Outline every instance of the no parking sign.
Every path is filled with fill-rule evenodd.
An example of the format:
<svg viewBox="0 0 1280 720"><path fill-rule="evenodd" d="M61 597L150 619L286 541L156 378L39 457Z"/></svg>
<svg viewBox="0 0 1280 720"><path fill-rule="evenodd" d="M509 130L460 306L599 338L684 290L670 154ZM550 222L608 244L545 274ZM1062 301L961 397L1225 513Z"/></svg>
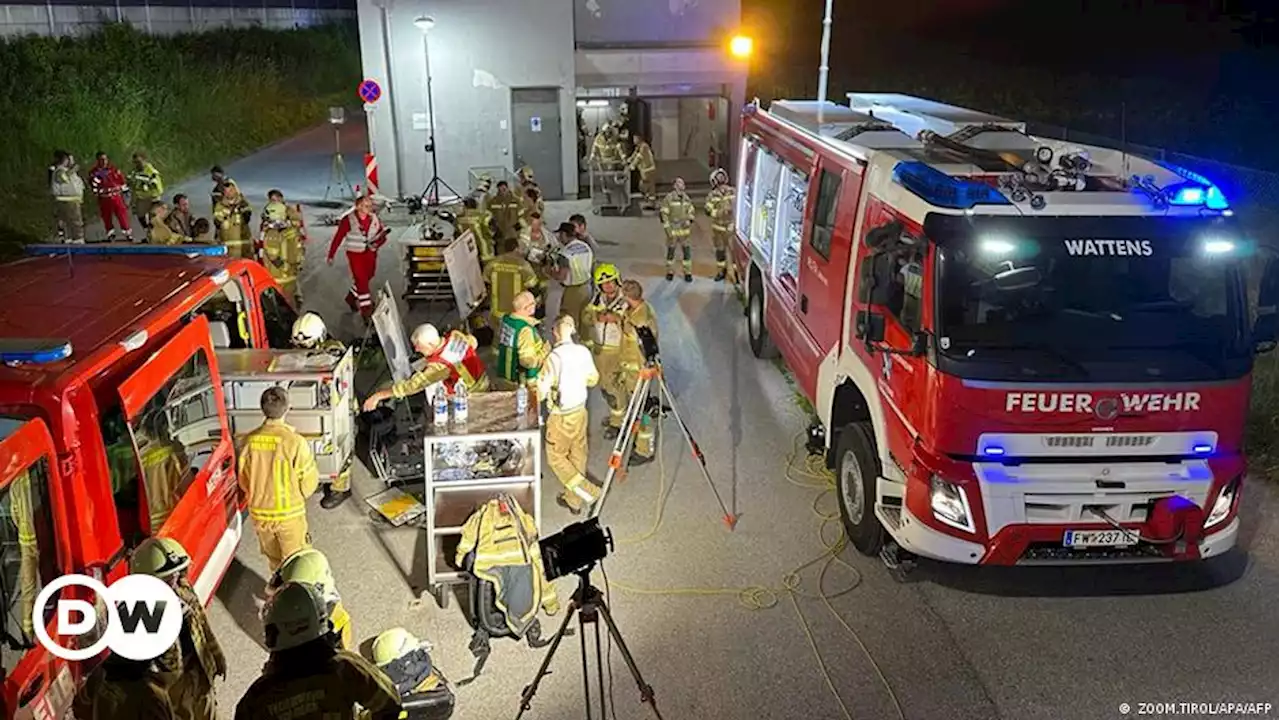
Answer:
<svg viewBox="0 0 1280 720"><path fill-rule="evenodd" d="M374 79L365 79L358 85L357 92L358 95L364 103L369 104L376 103L382 95L382 91L380 86Z"/></svg>

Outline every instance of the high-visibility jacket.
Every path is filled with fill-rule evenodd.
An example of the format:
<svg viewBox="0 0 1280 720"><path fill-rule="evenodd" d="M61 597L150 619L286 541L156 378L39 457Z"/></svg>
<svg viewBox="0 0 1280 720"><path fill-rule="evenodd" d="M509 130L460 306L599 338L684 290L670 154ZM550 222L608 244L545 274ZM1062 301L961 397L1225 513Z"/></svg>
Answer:
<svg viewBox="0 0 1280 720"><path fill-rule="evenodd" d="M367 713L375 717L399 709L401 699L390 679L370 662L352 651L340 650L330 657L305 660L311 667L301 668L295 667L281 668L274 656L268 663L262 676L253 682L236 706L235 720L283 720L287 718L322 718L326 720L353 720Z"/></svg>
<svg viewBox="0 0 1280 720"><path fill-rule="evenodd" d="M594 253L590 245L582 239L574 238L564 245L559 252L564 261L568 271L563 283L566 286L583 285L591 281L591 274L594 264Z"/></svg>
<svg viewBox="0 0 1280 720"><path fill-rule="evenodd" d="M94 195L98 197L113 197L122 195L127 187L127 181L119 169L112 165L95 166L90 174L90 187Z"/></svg>
<svg viewBox="0 0 1280 720"><path fill-rule="evenodd" d="M222 201L224 194L221 187L225 184L235 185L237 183L229 177L225 177L220 183L215 184L211 192L211 207L216 207Z"/></svg>
<svg viewBox="0 0 1280 720"><path fill-rule="evenodd" d="M245 436L239 459L239 485L248 502L250 516L256 521L269 522L286 520L305 516L305 503L307 498L316 491L319 481L318 469L308 441L293 428L280 420L267 419L261 426Z"/></svg>
<svg viewBox="0 0 1280 720"><path fill-rule="evenodd" d="M735 191L733 187L727 184L722 184L711 191L705 201L705 210L711 221L713 230L723 232L730 231L733 227L733 223L735 199Z"/></svg>
<svg viewBox="0 0 1280 720"><path fill-rule="evenodd" d="M389 390L395 398L403 398L422 392L435 383L442 382L449 392L453 392L456 383L461 382L469 393L486 391L489 385L484 364L476 352L477 340L472 336L454 329L448 334L438 350L426 359L426 366L407 379L393 384Z"/></svg>
<svg viewBox="0 0 1280 720"><path fill-rule="evenodd" d="M477 209L464 209L457 217L458 228L460 233L470 230L475 238L479 258L482 263L493 257L493 237L490 228L492 217L489 211Z"/></svg>
<svg viewBox="0 0 1280 720"><path fill-rule="evenodd" d="M372 213L362 218L354 211L350 211L341 218L327 254L327 259L332 260L340 247L348 253L375 252L387 241L387 230L376 214Z"/></svg>
<svg viewBox="0 0 1280 720"><path fill-rule="evenodd" d="M494 314L500 316L510 312L512 302L518 293L525 290L534 291L539 287L538 275L519 249L499 255L484 265L483 276L489 287L491 309Z"/></svg>
<svg viewBox="0 0 1280 720"><path fill-rule="evenodd" d="M184 448L172 442L154 441L141 448L141 463L150 523L152 533L157 532L171 513L179 498L179 489L189 468Z"/></svg>
<svg viewBox="0 0 1280 720"><path fill-rule="evenodd" d="M495 603L503 614L509 628L519 636L524 632L535 617L540 607L550 614L557 613L559 605L554 586L545 579L538 541L538 529L532 517L508 494L489 500L469 517L463 528L462 536L454 555L457 567L464 567L467 555L475 552L470 572L477 577L492 583L495 589Z"/></svg>
<svg viewBox="0 0 1280 720"><path fill-rule="evenodd" d="M636 307L627 309L623 312L621 352L619 358L621 365L627 369L637 369L643 365L645 360L640 344L636 327L646 327L651 330L656 341L658 337L658 325L655 311L648 301L641 301Z"/></svg>
<svg viewBox="0 0 1280 720"><path fill-rule="evenodd" d="M85 186L74 166L54 166L50 169L50 191L55 201L82 203Z"/></svg>
<svg viewBox="0 0 1280 720"><path fill-rule="evenodd" d="M667 234L672 237L679 238L688 236L691 232L695 213L694 205L686 193L673 190L663 198L660 209L660 215L663 227Z"/></svg>
<svg viewBox="0 0 1280 720"><path fill-rule="evenodd" d="M584 310L580 326L589 330L584 342L594 353L609 352L616 352L620 349L622 341L622 328L620 322L614 321L606 322L602 317L606 312L622 317L627 307L625 298L618 289L612 297L606 295L602 290L597 290L591 301Z"/></svg>
<svg viewBox="0 0 1280 720"><path fill-rule="evenodd" d="M214 209L214 222L218 230L218 237L223 244L239 244L248 240L248 235L246 231L246 223L251 211L250 207L242 195L236 195L234 199L224 196L217 204Z"/></svg>
<svg viewBox="0 0 1280 720"><path fill-rule="evenodd" d="M532 382L537 376L543 360L548 352L548 348L537 331L538 319L508 313L503 318L499 328L497 361L499 376L508 381L527 383Z"/></svg>
<svg viewBox="0 0 1280 720"><path fill-rule="evenodd" d="M521 219L521 205L520 198L509 192L495 194L487 203L487 209L492 215L497 232L497 237L503 238L514 237L518 234L518 226Z"/></svg>
<svg viewBox="0 0 1280 720"><path fill-rule="evenodd" d="M163 181L157 169L150 162L144 162L140 168L136 167L129 174L129 187L135 201L139 199L157 200L162 197L164 189Z"/></svg>
<svg viewBox="0 0 1280 720"><path fill-rule="evenodd" d="M638 171L642 176L646 176L650 175L656 171L656 161L651 146L646 142L642 141L637 146L628 161L630 166Z"/></svg>
<svg viewBox="0 0 1280 720"><path fill-rule="evenodd" d="M606 166L622 162L624 158L620 152L618 143L601 131L594 136L588 160L597 162Z"/></svg>

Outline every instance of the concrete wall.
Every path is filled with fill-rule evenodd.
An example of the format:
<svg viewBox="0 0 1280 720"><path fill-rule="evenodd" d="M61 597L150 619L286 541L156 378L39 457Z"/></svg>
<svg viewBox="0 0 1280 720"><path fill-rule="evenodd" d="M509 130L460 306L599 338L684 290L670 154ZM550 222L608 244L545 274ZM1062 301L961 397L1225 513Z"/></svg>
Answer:
<svg viewBox="0 0 1280 720"><path fill-rule="evenodd" d="M209 0L197 0L190 4L142 4L132 0L119 4L86 5L66 4L14 4L0 5L0 37L16 37L28 35L67 36L86 34L107 22L128 22L143 31L158 34L197 32L223 27L239 27L258 26L281 29L311 26L354 17L354 6L344 7L334 2L317 3L312 0L303 0L292 5L286 0L270 0L266 3L237 4L224 0L216 6Z"/></svg>
<svg viewBox="0 0 1280 720"><path fill-rule="evenodd" d="M740 12L738 0L573 0L576 43L580 46L605 45L637 45L660 46L668 44L695 43L720 44L733 34L739 22Z"/></svg>
<svg viewBox="0 0 1280 720"><path fill-rule="evenodd" d="M547 87L560 88L562 160L565 196L576 196L577 184L573 18L573 0L542 0L526 3L492 0L457 2L405 0L386 10L390 36L390 74L385 60L382 9L371 0L359 0L357 7L364 74L381 82L385 95L371 110L371 143L378 158L381 193L390 196L419 193L430 179L430 164L423 147L429 134L423 127L427 110L423 35L412 24L416 17L429 14L437 23L428 37L436 121L435 126L440 177L458 192L466 192L469 167L496 166L512 168L511 88ZM421 121L414 127L414 115Z"/></svg>

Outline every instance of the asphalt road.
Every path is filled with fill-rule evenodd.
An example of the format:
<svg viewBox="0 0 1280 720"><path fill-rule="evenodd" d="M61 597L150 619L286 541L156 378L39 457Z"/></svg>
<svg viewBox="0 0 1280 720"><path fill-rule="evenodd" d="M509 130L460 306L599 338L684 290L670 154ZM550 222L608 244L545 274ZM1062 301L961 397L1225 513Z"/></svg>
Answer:
<svg viewBox="0 0 1280 720"><path fill-rule="evenodd" d="M638 469L610 495L602 518L619 543L594 582L608 591L613 614L666 718L845 718L837 694L853 718L1120 718L1123 702L1134 716L1148 703L1269 702L1277 715L1277 497L1273 487L1249 486L1242 549L1204 565L1065 569L973 569L924 563L901 583L878 562L847 550L825 576L829 604L816 596L820 563L803 569L796 593L783 590L786 575L823 552L818 513L833 511L833 497L787 482L787 457L807 421L780 369L750 356L739 302L728 288L707 279L713 273L707 228L697 231L696 282L663 282L661 232L656 218L591 218L591 228L604 246L602 255L642 282L661 319L665 370L678 407L704 449L718 488L741 515L736 531L729 532L677 429L668 421L661 463ZM389 530L369 522L361 498L380 488L361 467L354 480L357 497L334 511L311 509L314 543L329 556L361 641L398 624L433 642L438 663L454 681L470 675L469 628L455 601L446 610L416 597L423 584L422 541L413 530ZM237 558L212 607L213 624L234 666L219 690L220 713L227 718L264 661L256 603L267 570L248 529ZM324 127L228 166L257 208L268 188L280 186L293 200L308 202L324 195L333 135ZM543 652L498 640L484 676L458 691L457 719L515 717L520 689L532 679ZM348 283L343 259L325 268L322 254L332 231L313 223L304 282L309 309L318 309L343 337L360 331L340 300ZM526 718L569 718L583 715L578 640L569 637ZM648 716L617 652L612 660L617 717ZM543 486L544 534L563 526L569 516L553 504L556 483L549 477ZM382 252L379 280L398 281L396 252ZM592 467L602 475L608 447L592 430ZM668 488L660 526L651 538L628 542L653 528L659 489ZM548 212L554 222L586 204L556 202ZM208 183L203 178L187 185L201 210ZM360 127L350 126L343 145L358 148ZM773 588L773 595L740 593L749 586ZM774 607L749 610L747 600Z"/></svg>

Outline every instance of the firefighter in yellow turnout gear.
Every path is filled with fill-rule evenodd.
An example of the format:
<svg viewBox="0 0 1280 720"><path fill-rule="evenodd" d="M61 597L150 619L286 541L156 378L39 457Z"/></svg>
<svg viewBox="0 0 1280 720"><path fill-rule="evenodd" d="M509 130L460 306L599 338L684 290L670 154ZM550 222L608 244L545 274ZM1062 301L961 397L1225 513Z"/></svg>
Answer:
<svg viewBox="0 0 1280 720"><path fill-rule="evenodd" d="M132 169L127 178L130 192L133 213L143 228L150 228L152 220L152 204L162 199L164 188L164 184L159 172L147 159L144 153L139 152L132 156Z"/></svg>
<svg viewBox="0 0 1280 720"><path fill-rule="evenodd" d="M540 336L538 328L539 321L533 317L537 307L536 300L531 292L523 291L516 296L511 305L511 312L502 318L498 333L497 365L499 388L505 390L512 390L522 385L534 390L539 371L545 358L550 350Z"/></svg>
<svg viewBox="0 0 1280 720"><path fill-rule="evenodd" d="M489 290L490 300L490 327L497 333L500 327L502 318L508 313L516 296L521 292L528 291L537 294L541 286L537 273L526 258L517 238L509 237L502 241L502 253L484 265L482 273Z"/></svg>
<svg viewBox="0 0 1280 720"><path fill-rule="evenodd" d="M605 423L606 428L612 428L615 436L623 418L629 397L630 388L620 394L614 382L622 343L622 319L626 304L620 288L621 280L616 266L610 263L601 263L595 268L594 278L596 293L584 311L578 327L583 328L584 344L590 349L600 378L600 390L609 408L609 416Z"/></svg>
<svg viewBox="0 0 1280 720"><path fill-rule="evenodd" d="M651 305L643 299L643 289L639 282L628 279L622 283L622 293L626 306L621 312L621 345L612 382L613 387L612 394L621 399L621 409L616 422L611 415L610 425L605 434L606 439L615 439L619 433L621 416L637 386L641 370L646 363L637 332L637 327L647 327L657 339L658 331L656 314ZM639 419L640 426L636 430L630 464L634 466L650 462L654 455L655 420L647 407Z"/></svg>
<svg viewBox="0 0 1280 720"><path fill-rule="evenodd" d="M685 181L681 178L675 178L673 190L663 198L660 208L660 217L666 237L666 280L671 281L674 277L676 245L681 247L685 282L692 282L692 251L690 243L695 213L694 205L685 191Z"/></svg>
<svg viewBox="0 0 1280 720"><path fill-rule="evenodd" d="M130 559L130 573L153 575L169 584L182 602L183 622L179 640L155 661L176 720L217 720L214 686L215 679L226 677L227 667L226 658L212 630L204 606L187 579L190 557L180 543L168 537L151 537L140 544Z"/></svg>
<svg viewBox="0 0 1280 720"><path fill-rule="evenodd" d="M304 254L303 216L299 205L287 205L281 190L271 190L268 194L268 202L263 210L260 229L262 242L262 261L276 282L286 294L294 299L296 305L301 306L300 277Z"/></svg>
<svg viewBox="0 0 1280 720"><path fill-rule="evenodd" d="M325 720L354 720L365 716L375 720L395 720L401 713L400 695L388 677L358 653L338 648L339 640L324 599L315 588L303 583L289 582L273 594L265 612L264 635L270 656L261 676L251 684L236 707L235 720L296 720L304 718L319 718Z"/></svg>
<svg viewBox="0 0 1280 720"><path fill-rule="evenodd" d="M180 489L190 469L190 463L183 445L172 439L164 405L157 405L153 402L140 417L135 434L137 440L148 514L150 534L157 533L172 512L180 497Z"/></svg>
<svg viewBox="0 0 1280 720"><path fill-rule="evenodd" d="M481 208L475 197L468 197L463 200L463 211L457 215L457 228L460 234L469 230L473 233L480 262L485 263L494 256L493 236L490 227L493 218L488 210Z"/></svg>
<svg viewBox="0 0 1280 720"><path fill-rule="evenodd" d="M639 172L640 189L643 196L643 204L650 207L656 202L656 162L653 151L649 143L637 133L633 138L634 150L628 161L630 168Z"/></svg>
<svg viewBox="0 0 1280 720"><path fill-rule="evenodd" d="M736 199L734 187L730 184L727 172L719 167L712 173L710 180L712 188L705 202L705 210L711 221L713 245L718 269L715 281L720 283L730 276L730 282L736 282L736 273L727 260L727 253L733 234Z"/></svg>
<svg viewBox="0 0 1280 720"><path fill-rule="evenodd" d="M287 392L279 386L265 390L260 404L266 419L264 423L245 437L240 450L239 467L239 487L247 501L249 513L255 527L261 550L273 573L285 558L310 544L305 502L318 488L318 469L308 441L283 420L290 406Z"/></svg>
<svg viewBox="0 0 1280 720"><path fill-rule="evenodd" d="M267 589L269 594L277 591L288 583L295 582L307 584L316 588L324 600L336 634L340 640L340 648L347 650L355 650L350 616L340 598L328 559L317 549L308 547L300 550L287 557L268 581Z"/></svg>
<svg viewBox="0 0 1280 720"><path fill-rule="evenodd" d="M576 322L572 316L561 314L552 330L555 347L547 358L537 380L540 398L546 399L548 414L545 433L547 449L547 463L565 489L557 497L557 503L576 515L599 498L599 489L587 476L589 418L587 404L589 388L597 386L600 377L590 351L574 341Z"/></svg>
<svg viewBox="0 0 1280 720"><path fill-rule="evenodd" d="M307 312L298 318L292 327L291 344L296 348L325 352L340 358L347 350L344 343L329 336L323 319L316 312ZM324 495L319 503L323 509L333 509L342 504L350 495L351 458L348 458L346 465L332 481L324 485ZM361 407L353 391L351 398L351 413L358 416Z"/></svg>
<svg viewBox="0 0 1280 720"><path fill-rule="evenodd" d="M505 181L499 181L496 186L496 191L486 204L486 210L491 213L495 230L495 249L500 248L503 240L518 237L521 209L521 198L511 191L509 184Z"/></svg>
<svg viewBox="0 0 1280 720"><path fill-rule="evenodd" d="M35 600L40 587L39 570L39 550L37 533L35 525L35 500L30 472L26 471L16 477L9 486L9 516L17 532L19 555L19 601L17 610L23 634L27 638L34 637L33 613Z"/></svg>
<svg viewBox="0 0 1280 720"><path fill-rule="evenodd" d="M253 259L254 254L248 226L252 211L247 201L240 192L234 181L226 179L221 186L221 195L213 209L213 215L218 241L227 247L228 256L235 258Z"/></svg>
<svg viewBox="0 0 1280 720"><path fill-rule="evenodd" d="M83 720L174 720L178 717L158 676L155 661L132 661L112 652L89 676L76 695L73 705L73 717Z"/></svg>

